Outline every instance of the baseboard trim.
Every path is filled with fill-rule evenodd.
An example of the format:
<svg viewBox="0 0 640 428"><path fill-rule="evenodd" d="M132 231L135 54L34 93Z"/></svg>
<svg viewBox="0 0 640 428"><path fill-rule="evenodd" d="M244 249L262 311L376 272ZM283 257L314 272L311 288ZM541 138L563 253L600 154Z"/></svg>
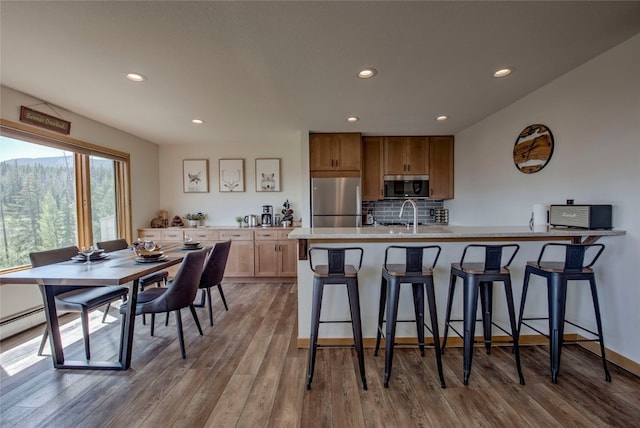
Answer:
<svg viewBox="0 0 640 428"><path fill-rule="evenodd" d="M607 361L637 376L640 376L640 364L612 350L605 348L606 356ZM353 346L353 339L349 338L323 338L318 341L320 345L336 347L349 347ZM521 346L548 345L548 339L542 335L522 335L519 342ZM513 346L509 341L510 336L492 336L492 346ZM411 346L415 346L417 342L415 337L402 337L396 339L396 347ZM593 342L578 342L577 344L595 354L600 356L600 349L598 344ZM463 347L463 342L462 338L456 336L447 338L447 347ZM578 334L568 334L564 336L564 340L568 342L588 339ZM308 349L310 343L309 338L297 338L297 348ZM363 338L363 343L365 348L375 348L376 338ZM477 336L476 341L483 341L482 336ZM382 338L380 347L384 347L385 342ZM475 346L484 346L481 342Z"/></svg>

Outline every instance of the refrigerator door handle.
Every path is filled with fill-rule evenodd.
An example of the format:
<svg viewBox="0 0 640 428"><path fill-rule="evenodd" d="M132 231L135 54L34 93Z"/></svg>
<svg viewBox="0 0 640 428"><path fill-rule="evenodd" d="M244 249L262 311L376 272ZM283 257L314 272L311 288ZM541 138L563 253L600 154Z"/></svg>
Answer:
<svg viewBox="0 0 640 428"><path fill-rule="evenodd" d="M362 202L361 193L361 189L360 185L356 185L356 227L361 227L362 225L362 207L361 209Z"/></svg>

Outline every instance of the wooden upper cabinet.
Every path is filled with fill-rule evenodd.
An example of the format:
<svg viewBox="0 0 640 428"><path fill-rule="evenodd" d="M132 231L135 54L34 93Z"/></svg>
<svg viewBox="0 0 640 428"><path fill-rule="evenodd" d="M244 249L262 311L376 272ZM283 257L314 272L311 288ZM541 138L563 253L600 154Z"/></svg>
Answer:
<svg viewBox="0 0 640 428"><path fill-rule="evenodd" d="M379 200L383 198L383 137L362 137L362 200Z"/></svg>
<svg viewBox="0 0 640 428"><path fill-rule="evenodd" d="M328 172L342 171L357 172L358 177L361 169L361 137L360 133L326 133L321 134L309 134L309 146L310 168L310 172Z"/></svg>
<svg viewBox="0 0 640 428"><path fill-rule="evenodd" d="M332 145L333 147L334 134L309 134L309 146L310 168L311 171L316 171L329 170L333 169L334 163Z"/></svg>
<svg viewBox="0 0 640 428"><path fill-rule="evenodd" d="M384 175L420 175L429 174L429 137L385 137L384 142Z"/></svg>
<svg viewBox="0 0 640 428"><path fill-rule="evenodd" d="M441 137L430 137L429 151L430 173L430 193L429 197L432 199L452 199L454 196L454 136L443 136Z"/></svg>

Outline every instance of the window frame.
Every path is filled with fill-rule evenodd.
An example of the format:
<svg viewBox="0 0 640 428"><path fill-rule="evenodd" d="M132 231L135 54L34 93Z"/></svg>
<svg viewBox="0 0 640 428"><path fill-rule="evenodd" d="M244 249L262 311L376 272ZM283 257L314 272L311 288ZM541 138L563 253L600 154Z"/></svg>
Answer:
<svg viewBox="0 0 640 428"><path fill-rule="evenodd" d="M29 143L43 145L69 151L74 153L76 196L77 203L76 208L78 243L79 247L94 244L91 218L90 177L90 155L114 160L115 190L116 199L115 204L117 230L118 236L131 242L132 232L130 161L130 154L50 132L0 118L0 134L7 137L22 140ZM7 272L19 269L19 267L11 267L0 272Z"/></svg>

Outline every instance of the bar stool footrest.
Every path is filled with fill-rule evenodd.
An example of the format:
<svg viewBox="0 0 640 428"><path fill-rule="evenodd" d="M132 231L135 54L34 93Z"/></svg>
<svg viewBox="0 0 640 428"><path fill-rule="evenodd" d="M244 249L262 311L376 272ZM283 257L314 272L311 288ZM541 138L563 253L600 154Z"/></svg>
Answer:
<svg viewBox="0 0 640 428"><path fill-rule="evenodd" d="M569 340L563 339L563 344L569 344L581 342L599 342L601 339L598 334L598 333L572 322L564 319L564 322L573 326L585 332L587 332L596 337L593 339L581 339ZM549 334L539 330L535 327L524 321L539 320L547 320L550 318L522 318L521 324L522 324L542 335L549 340Z"/></svg>

